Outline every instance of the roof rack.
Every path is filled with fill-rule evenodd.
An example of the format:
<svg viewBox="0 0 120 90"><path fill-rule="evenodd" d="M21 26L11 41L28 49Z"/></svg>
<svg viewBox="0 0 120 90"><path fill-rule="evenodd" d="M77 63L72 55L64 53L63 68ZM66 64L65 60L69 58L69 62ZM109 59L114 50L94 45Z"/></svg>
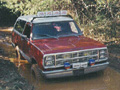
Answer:
<svg viewBox="0 0 120 90"><path fill-rule="evenodd" d="M67 11L65 10L61 10L63 11L52 11L42 12L38 12L36 16L32 18L31 22L35 21L34 20L34 19L39 18L44 18L53 17L64 16L72 18L72 16L68 15L67 16Z"/></svg>
<svg viewBox="0 0 120 90"><path fill-rule="evenodd" d="M58 16L49 16L45 17L33 17L31 20L32 23L36 18L44 18L55 17L60 17ZM72 16L70 15L64 15L64 17L68 17L72 18ZM62 16L61 14L60 16Z"/></svg>

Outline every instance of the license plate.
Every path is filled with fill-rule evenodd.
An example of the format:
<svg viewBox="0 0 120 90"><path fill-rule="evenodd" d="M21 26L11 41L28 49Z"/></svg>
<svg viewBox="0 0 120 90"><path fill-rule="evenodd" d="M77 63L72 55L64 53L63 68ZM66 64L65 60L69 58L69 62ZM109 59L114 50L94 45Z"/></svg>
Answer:
<svg viewBox="0 0 120 90"><path fill-rule="evenodd" d="M82 68L86 68L88 66L88 62L84 62L80 63L73 63L73 68L77 69Z"/></svg>
<svg viewBox="0 0 120 90"><path fill-rule="evenodd" d="M80 63L73 63L73 68L79 69L81 65Z"/></svg>
<svg viewBox="0 0 120 90"><path fill-rule="evenodd" d="M81 67L86 68L88 66L88 62L83 62L82 64L81 62Z"/></svg>

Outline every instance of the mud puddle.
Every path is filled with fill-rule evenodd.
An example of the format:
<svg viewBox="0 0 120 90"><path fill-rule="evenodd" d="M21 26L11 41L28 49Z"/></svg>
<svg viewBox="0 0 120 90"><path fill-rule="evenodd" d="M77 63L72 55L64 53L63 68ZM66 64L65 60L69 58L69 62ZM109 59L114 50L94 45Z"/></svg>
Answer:
<svg viewBox="0 0 120 90"><path fill-rule="evenodd" d="M35 89L36 90L119 90L120 86L120 73L119 73L115 71L109 67L103 72L99 72L90 74L84 75L77 77L69 77L53 79L46 79L42 77L41 78L38 82L33 76L32 76L30 67L32 66L29 63L25 62L21 61L23 62L20 62L21 66L20 64L18 68L20 74L27 79L30 83L34 85ZM18 65L17 63L16 61L16 65Z"/></svg>
<svg viewBox="0 0 120 90"><path fill-rule="evenodd" d="M31 63L30 65L27 61L23 60L20 60L20 62L15 58L10 58L10 61L14 63L18 68L18 70L21 76L23 76L26 80L27 78L27 81L33 85L34 85L35 89L36 90L119 90L120 86L120 73L116 71L109 67L102 72L93 73L85 75L74 77L69 77L53 79L46 79L42 77L41 77L39 81L38 81L32 76L31 71Z"/></svg>

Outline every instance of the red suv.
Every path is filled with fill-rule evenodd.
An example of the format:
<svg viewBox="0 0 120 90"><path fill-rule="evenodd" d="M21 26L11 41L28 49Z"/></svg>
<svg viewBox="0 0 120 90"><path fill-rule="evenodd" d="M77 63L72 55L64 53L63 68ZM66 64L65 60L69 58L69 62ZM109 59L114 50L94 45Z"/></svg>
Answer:
<svg viewBox="0 0 120 90"><path fill-rule="evenodd" d="M83 35L81 31L72 18L66 15L60 15L40 16L42 17L35 15L29 16L31 15L27 16L20 16L16 21L12 34L12 39L13 45L16 49L18 57L23 58L24 58L29 61L28 62L32 63L32 67L31 67L33 71L37 77L41 74L47 78L54 78L68 76L74 76L98 71L103 70L107 67L109 63L108 60L108 56L107 47L103 44L97 41L91 39L84 36Z"/></svg>

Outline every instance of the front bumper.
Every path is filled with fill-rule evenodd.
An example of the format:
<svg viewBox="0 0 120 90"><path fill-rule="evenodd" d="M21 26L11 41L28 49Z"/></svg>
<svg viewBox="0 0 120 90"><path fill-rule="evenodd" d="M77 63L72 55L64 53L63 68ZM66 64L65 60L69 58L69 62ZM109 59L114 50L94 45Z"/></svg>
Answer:
<svg viewBox="0 0 120 90"><path fill-rule="evenodd" d="M106 63L99 64L92 66L86 67L88 68L80 69L70 69L66 70L64 69L60 70L48 71L41 71L42 75L47 78L56 78L60 77L73 76L85 74L95 72L102 70L103 70L108 66L109 62L104 62Z"/></svg>

